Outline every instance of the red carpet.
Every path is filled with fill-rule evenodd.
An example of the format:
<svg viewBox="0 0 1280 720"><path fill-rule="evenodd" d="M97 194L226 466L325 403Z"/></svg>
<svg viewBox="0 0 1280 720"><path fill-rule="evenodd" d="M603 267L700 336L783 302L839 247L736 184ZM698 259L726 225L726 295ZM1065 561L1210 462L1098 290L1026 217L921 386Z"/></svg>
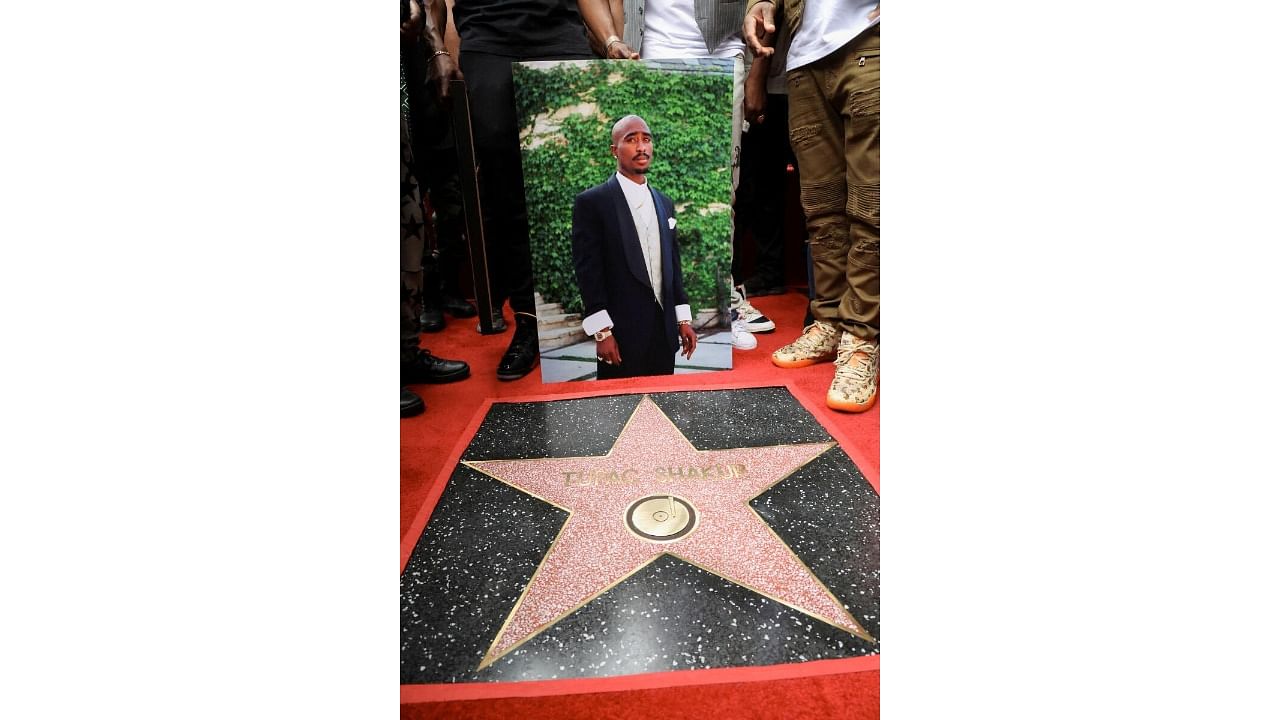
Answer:
<svg viewBox="0 0 1280 720"><path fill-rule="evenodd" d="M774 367L768 358L773 351L801 334L807 299L794 291L785 295L751 298L754 305L777 324L776 332L756 335L759 345L754 351L734 351L733 370L663 377L542 384L538 370L515 382L499 382L493 372L511 337L511 331L489 337L477 334L475 320L450 320L446 331L423 335L424 345L437 355L470 363L473 377L454 384L414 386L428 404L424 415L401 421L401 534L402 540L435 488L445 462L486 398L554 399L564 394L607 394L643 390L707 389L785 384L834 436L874 487L879 488L879 403L867 413L852 416L825 408L825 394L833 373L830 363L790 371ZM714 714L724 718L869 718L878 716L879 669L867 671L789 679L556 696L402 704L402 718L602 718L656 712L665 718L706 718Z"/></svg>
<svg viewBox="0 0 1280 720"><path fill-rule="evenodd" d="M418 719L481 720L548 719L563 720L599 720L603 718L661 718L665 720L768 720L785 718L789 720L869 719L879 717L879 670L873 671L765 682L743 683L594 694L414 704L401 705L402 718Z"/></svg>

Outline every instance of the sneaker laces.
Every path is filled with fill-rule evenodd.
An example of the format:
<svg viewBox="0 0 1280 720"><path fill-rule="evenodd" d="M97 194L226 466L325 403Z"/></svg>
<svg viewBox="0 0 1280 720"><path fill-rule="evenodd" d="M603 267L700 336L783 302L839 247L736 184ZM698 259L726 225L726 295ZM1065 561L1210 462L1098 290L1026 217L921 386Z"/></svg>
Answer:
<svg viewBox="0 0 1280 720"><path fill-rule="evenodd" d="M876 354L876 346L864 341L856 341L852 343L843 343L837 352L835 363L838 367L836 379L854 380L860 383L869 383L873 378L873 373L878 362ZM865 362L852 363L854 353L861 353L867 358Z"/></svg>
<svg viewBox="0 0 1280 720"><path fill-rule="evenodd" d="M817 351L822 349L829 341L830 336L836 331L832 328L819 322L815 322L806 327L802 336L792 343L792 347L799 349Z"/></svg>

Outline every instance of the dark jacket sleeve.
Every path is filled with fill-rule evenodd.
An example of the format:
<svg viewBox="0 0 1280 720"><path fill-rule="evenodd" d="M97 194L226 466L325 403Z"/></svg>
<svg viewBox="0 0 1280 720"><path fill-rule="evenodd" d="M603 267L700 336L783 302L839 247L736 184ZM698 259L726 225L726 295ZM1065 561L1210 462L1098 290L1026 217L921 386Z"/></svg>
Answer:
<svg viewBox="0 0 1280 720"><path fill-rule="evenodd" d="M572 220L572 251L575 273L584 304L583 318L606 309L607 304L606 277L604 265L604 244L606 237L599 210L601 204L591 189L575 197Z"/></svg>
<svg viewBox="0 0 1280 720"><path fill-rule="evenodd" d="M676 237L677 233L673 229L672 234L672 247L673 295L676 305L689 304L687 296L683 287L683 276L679 245ZM666 206L668 216L675 218L674 202L664 194L658 193Z"/></svg>

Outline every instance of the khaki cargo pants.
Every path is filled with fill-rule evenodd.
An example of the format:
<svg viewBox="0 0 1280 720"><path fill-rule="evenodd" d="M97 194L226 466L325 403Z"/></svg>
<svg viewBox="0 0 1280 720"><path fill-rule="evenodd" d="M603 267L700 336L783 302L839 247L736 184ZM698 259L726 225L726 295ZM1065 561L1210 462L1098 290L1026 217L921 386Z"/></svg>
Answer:
<svg viewBox="0 0 1280 720"><path fill-rule="evenodd" d="M799 167L802 203L814 269L815 297L810 306L814 317L867 340L879 342L879 251L880 229L879 194L880 26L876 25L853 39L842 49L787 74L790 138Z"/></svg>

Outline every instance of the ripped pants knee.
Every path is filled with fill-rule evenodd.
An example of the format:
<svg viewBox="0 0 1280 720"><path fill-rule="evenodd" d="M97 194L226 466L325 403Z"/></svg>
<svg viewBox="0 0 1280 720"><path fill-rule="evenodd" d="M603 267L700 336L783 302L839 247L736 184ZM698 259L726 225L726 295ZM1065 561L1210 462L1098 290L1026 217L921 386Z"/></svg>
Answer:
<svg viewBox="0 0 1280 720"><path fill-rule="evenodd" d="M843 261L848 250L850 238L847 225L841 216L830 216L824 220L810 224L808 241L811 253L815 259Z"/></svg>

